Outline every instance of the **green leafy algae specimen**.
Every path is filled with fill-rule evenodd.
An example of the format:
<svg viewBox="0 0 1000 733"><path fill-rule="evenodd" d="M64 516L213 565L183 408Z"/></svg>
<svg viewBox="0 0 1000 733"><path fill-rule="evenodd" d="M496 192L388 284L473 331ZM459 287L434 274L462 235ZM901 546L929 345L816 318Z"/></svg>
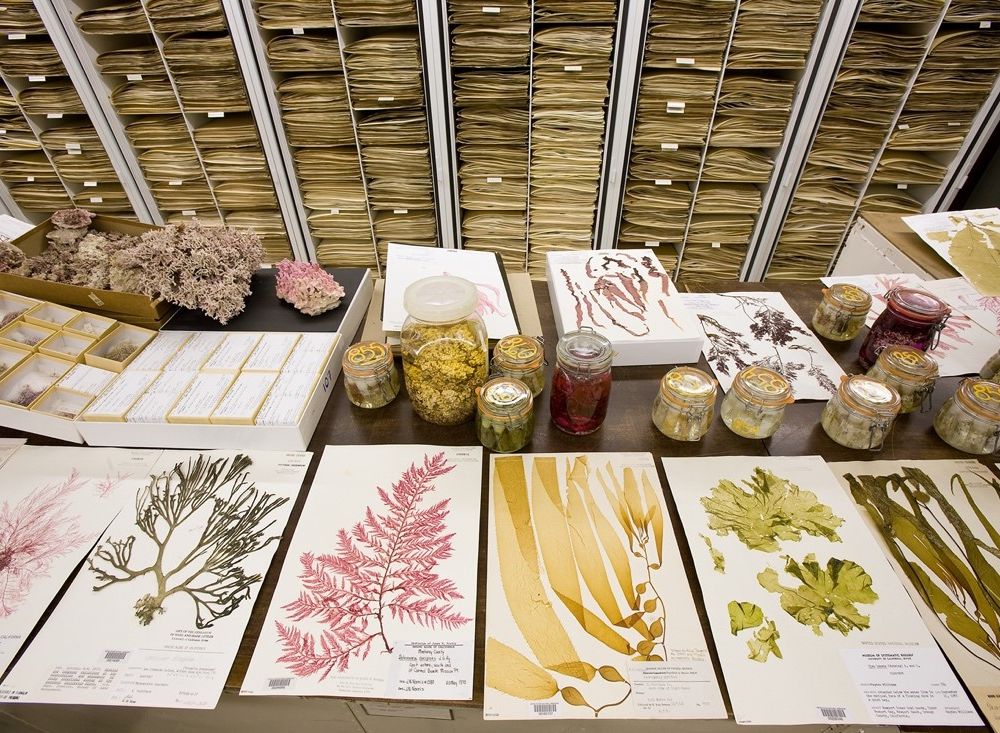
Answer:
<svg viewBox="0 0 1000 733"><path fill-rule="evenodd" d="M728 610L732 635L737 635L741 631L748 629L757 629L747 642L749 652L748 659L759 662L766 662L771 654L780 660L783 656L777 643L780 635L774 622L766 618L759 606L750 602L739 602L734 600L728 603Z"/></svg>
<svg viewBox="0 0 1000 733"><path fill-rule="evenodd" d="M805 490L768 470L757 467L749 480L742 481L742 487L727 479L721 480L712 490L711 495L700 500L709 516L708 526L720 536L725 536L732 532L750 549L776 553L779 549L778 540L799 541L804 533L837 542L841 540L836 530L843 523L843 519L835 515L830 507L820 502L814 493Z"/></svg>
<svg viewBox="0 0 1000 733"><path fill-rule="evenodd" d="M769 567L757 575L758 583L769 592L780 593L780 603L783 609L801 624L811 626L815 634L822 635L823 624L846 636L853 630L864 630L869 628L870 617L861 613L855 604L871 604L878 600L878 595L872 588L872 579L862 567L852 561L831 558L827 561L825 569L817 562L814 554L809 553L801 563L790 557L786 557L785 571L801 583L796 587L782 585L777 572Z"/></svg>
<svg viewBox="0 0 1000 733"><path fill-rule="evenodd" d="M699 535L704 541L708 548L713 564L714 570L722 574L725 574L725 557L722 552L721 552L714 547L709 537L705 535Z"/></svg>

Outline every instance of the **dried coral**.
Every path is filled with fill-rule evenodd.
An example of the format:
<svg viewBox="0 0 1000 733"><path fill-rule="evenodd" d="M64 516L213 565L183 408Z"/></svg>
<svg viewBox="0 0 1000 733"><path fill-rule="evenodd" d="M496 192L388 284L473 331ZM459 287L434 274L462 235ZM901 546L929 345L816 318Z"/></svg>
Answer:
<svg viewBox="0 0 1000 733"><path fill-rule="evenodd" d="M23 264L25 260L25 254L7 239L0 239L0 273L16 272Z"/></svg>
<svg viewBox="0 0 1000 733"><path fill-rule="evenodd" d="M53 225L59 229L86 229L92 222L94 215L93 213L81 208L70 208L56 211L51 215L50 220Z"/></svg>
<svg viewBox="0 0 1000 733"><path fill-rule="evenodd" d="M345 294L344 288L327 272L318 264L294 261L284 259L276 265L278 272L276 283L276 294L278 298L287 302L304 314L315 316L338 307Z"/></svg>
<svg viewBox="0 0 1000 733"><path fill-rule="evenodd" d="M144 233L135 244L119 251L113 256L110 269L111 289L145 294L186 308L200 310L221 323L226 324L243 310L246 297L251 293L250 282L252 274L261 264L264 252L258 236L251 231L205 226L195 221L188 223L172 225Z"/></svg>

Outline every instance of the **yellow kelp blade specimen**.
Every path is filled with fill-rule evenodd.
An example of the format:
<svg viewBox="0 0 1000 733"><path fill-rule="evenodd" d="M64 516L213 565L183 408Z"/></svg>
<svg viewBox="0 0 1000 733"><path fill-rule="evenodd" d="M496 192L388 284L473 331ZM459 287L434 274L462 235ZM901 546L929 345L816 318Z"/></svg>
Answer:
<svg viewBox="0 0 1000 733"><path fill-rule="evenodd" d="M522 457L513 456L495 459L494 465L494 524L502 585L514 621L541 666L587 681L594 678L594 668L581 662L569 637L555 613L542 585Z"/></svg>
<svg viewBox="0 0 1000 733"><path fill-rule="evenodd" d="M514 697L527 700L547 700L559 692L558 684L551 675L515 650L492 638L488 638L486 645L486 656L490 663L486 667L486 685Z"/></svg>
<svg viewBox="0 0 1000 733"><path fill-rule="evenodd" d="M992 296L1000 295L1000 251L995 233L975 225L970 221L964 220L951 239L948 252L950 258L957 269L968 278L981 294Z"/></svg>

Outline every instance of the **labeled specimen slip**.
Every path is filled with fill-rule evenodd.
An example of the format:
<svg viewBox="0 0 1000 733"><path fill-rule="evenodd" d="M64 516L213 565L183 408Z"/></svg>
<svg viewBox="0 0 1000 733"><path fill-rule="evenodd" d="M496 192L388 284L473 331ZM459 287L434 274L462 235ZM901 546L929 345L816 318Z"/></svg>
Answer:
<svg viewBox="0 0 1000 733"><path fill-rule="evenodd" d="M6 463L0 446L0 557L5 558L0 570L0 671L4 671L63 584L116 514L148 477L148 472L162 451L26 446L16 449Z"/></svg>
<svg viewBox="0 0 1000 733"><path fill-rule="evenodd" d="M248 695L322 695L408 699L463 700L472 699L482 448L415 445L327 446L296 529L240 693Z"/></svg>
<svg viewBox="0 0 1000 733"><path fill-rule="evenodd" d="M847 492L819 456L784 457L663 458L663 465L689 544L736 721L741 724L774 725L822 723L912 725L979 725L981 720Z"/></svg>
<svg viewBox="0 0 1000 733"><path fill-rule="evenodd" d="M216 705L244 633L262 579L269 566L310 461L310 452L165 451L150 469L137 473L136 489L118 503L123 508L104 533L53 612L0 687L0 701L211 709Z"/></svg>
<svg viewBox="0 0 1000 733"><path fill-rule="evenodd" d="M695 719L726 718L726 711L650 453L568 453L491 456L484 715L485 719L618 718L662 718Z"/></svg>
<svg viewBox="0 0 1000 733"><path fill-rule="evenodd" d="M994 730L1000 729L1000 532L1000 481L988 468L974 459L958 460L841 462L828 465L863 509L862 513L935 638L966 685Z"/></svg>

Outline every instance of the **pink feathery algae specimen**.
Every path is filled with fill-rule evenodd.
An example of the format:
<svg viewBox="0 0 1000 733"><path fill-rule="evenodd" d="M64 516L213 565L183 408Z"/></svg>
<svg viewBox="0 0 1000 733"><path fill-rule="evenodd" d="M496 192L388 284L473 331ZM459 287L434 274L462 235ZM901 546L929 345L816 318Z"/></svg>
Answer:
<svg viewBox="0 0 1000 733"><path fill-rule="evenodd" d="M80 545L84 538L79 529L77 516L68 514L66 502L71 494L86 483L74 468L66 480L37 489L12 506L7 500L0 507L0 618L11 615L30 591L32 584L37 578L45 577L53 560L67 554Z"/></svg>
<svg viewBox="0 0 1000 733"><path fill-rule="evenodd" d="M377 640L385 653L393 650L385 625L389 619L435 629L453 630L472 621L452 608L451 601L462 598L454 582L434 572L437 564L451 556L454 533L446 533L449 498L423 508L424 497L435 489L434 481L454 469L441 453L424 459L422 467L413 463L393 486L391 494L379 487L378 494L385 513L378 514L368 506L363 521L338 532L336 553L316 556L308 552L301 555L303 590L295 601L283 606L292 622L314 619L325 627L317 637L292 625L276 624L284 652L278 660L300 678L319 673L321 681L334 671L345 671L353 658L367 658Z"/></svg>
<svg viewBox="0 0 1000 733"><path fill-rule="evenodd" d="M262 262L264 251L258 236L254 232L226 227L212 227L193 221L146 232L133 244L113 254L109 276L112 289L124 292L136 292L194 310L200 310L210 317L224 324L243 311L246 297L251 293L250 284L252 275Z"/></svg>
<svg viewBox="0 0 1000 733"><path fill-rule="evenodd" d="M287 302L306 315L316 316L338 307L345 294L344 288L327 272L318 264L285 259L277 263L276 294L278 298Z"/></svg>

